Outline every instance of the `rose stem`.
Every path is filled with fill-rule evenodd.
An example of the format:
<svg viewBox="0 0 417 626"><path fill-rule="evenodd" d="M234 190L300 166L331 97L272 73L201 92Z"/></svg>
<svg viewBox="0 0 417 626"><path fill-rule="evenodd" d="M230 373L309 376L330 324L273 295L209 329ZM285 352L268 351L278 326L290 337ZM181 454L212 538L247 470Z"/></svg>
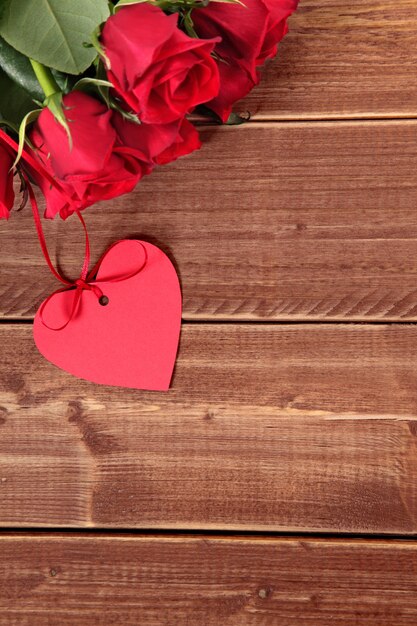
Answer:
<svg viewBox="0 0 417 626"><path fill-rule="evenodd" d="M31 64L35 74L41 87L47 99L48 98L56 93L60 92L60 89L53 76L51 70L40 63L32 59L30 59Z"/></svg>

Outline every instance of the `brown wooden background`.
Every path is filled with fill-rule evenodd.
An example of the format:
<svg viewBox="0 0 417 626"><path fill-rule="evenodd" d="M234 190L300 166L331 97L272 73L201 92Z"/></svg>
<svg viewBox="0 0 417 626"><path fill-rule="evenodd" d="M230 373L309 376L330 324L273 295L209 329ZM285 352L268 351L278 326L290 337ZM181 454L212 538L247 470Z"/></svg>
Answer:
<svg viewBox="0 0 417 626"><path fill-rule="evenodd" d="M179 358L171 391L163 394L100 387L70 377L41 359L31 339L31 321L41 299L57 287L44 264L27 209L0 226L0 525L0 624L5 626L78 625L169 626L413 626L417 625L417 130L417 3L413 0L302 0L278 59L267 67L262 85L237 108L252 111L252 122L240 127L206 128L203 151L152 174L130 197L90 209L86 214L97 257L114 239L137 235L161 246L176 263L184 292L184 321ZM48 239L56 261L69 273L77 273L83 245L77 223L56 221L48 225Z"/></svg>

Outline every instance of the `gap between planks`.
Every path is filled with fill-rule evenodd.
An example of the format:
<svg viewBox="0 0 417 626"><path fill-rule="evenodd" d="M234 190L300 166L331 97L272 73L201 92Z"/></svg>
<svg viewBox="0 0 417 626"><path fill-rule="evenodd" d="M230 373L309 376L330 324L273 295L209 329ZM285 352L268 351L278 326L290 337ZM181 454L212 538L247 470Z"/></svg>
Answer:
<svg viewBox="0 0 417 626"><path fill-rule="evenodd" d="M96 536L100 538L111 537L149 538L153 536L163 538L175 538L206 537L210 539L263 539L296 541L301 540L316 541L329 541L340 540L344 542L375 542L389 544L393 542L404 543L415 543L417 539L417 532L405 535L394 533L368 532L325 532L304 530L300 531L280 531L248 529L218 529L194 528L190 529L174 528L169 529L153 527L136 529L129 527L92 527L62 526L58 527L38 526L21 526L0 526L0 540L12 536L26 537L32 533L37 536L68 537Z"/></svg>

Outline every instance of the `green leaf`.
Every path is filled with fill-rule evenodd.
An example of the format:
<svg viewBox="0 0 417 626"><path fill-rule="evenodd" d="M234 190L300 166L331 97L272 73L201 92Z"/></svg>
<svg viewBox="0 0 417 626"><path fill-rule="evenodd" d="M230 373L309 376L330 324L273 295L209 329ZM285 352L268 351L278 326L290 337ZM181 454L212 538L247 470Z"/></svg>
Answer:
<svg viewBox="0 0 417 626"><path fill-rule="evenodd" d="M91 35L96 28L109 17L109 9L107 0L1 0L4 7L0 13L0 34L10 45L23 54L47 66L68 74L81 74L91 65L97 54L94 48L88 48L83 44L91 42Z"/></svg>
<svg viewBox="0 0 417 626"><path fill-rule="evenodd" d="M44 96L28 58L20 53L8 44L4 39L0 38L0 65L9 78L38 100L42 100Z"/></svg>
<svg viewBox="0 0 417 626"><path fill-rule="evenodd" d="M250 113L248 112L245 114L239 114L232 112L229 116L229 117L225 123L227 125L231 125L231 126L244 124L250 120Z"/></svg>
<svg viewBox="0 0 417 626"><path fill-rule="evenodd" d="M105 51L100 42L101 28L97 27L93 32L91 38L92 45L96 51L98 55L98 59L102 59L105 63L107 68L110 69L111 65L109 58L107 56Z"/></svg>
<svg viewBox="0 0 417 626"><path fill-rule="evenodd" d="M64 112L64 108L69 108L64 106L62 99L63 95L60 91L52 94L45 99L44 103L50 110L53 114L58 123L64 128L67 134L70 149L72 149L72 138L70 130L67 119Z"/></svg>
<svg viewBox="0 0 417 626"><path fill-rule="evenodd" d="M130 4L135 4L147 2L149 0L119 0L115 7L115 10L117 10L120 8L121 8Z"/></svg>
<svg viewBox="0 0 417 626"><path fill-rule="evenodd" d="M6 73L0 70L0 117L18 126L27 113L34 109L34 102L28 93L18 84L12 81Z"/></svg>
<svg viewBox="0 0 417 626"><path fill-rule="evenodd" d="M133 112L127 111L121 106L118 103L115 99L109 97L106 101L109 107L113 110L118 111L121 116L126 120L140 126L141 122L137 114Z"/></svg>
<svg viewBox="0 0 417 626"><path fill-rule="evenodd" d="M109 88L113 87L112 83L106 80L96 78L84 77L76 82L73 88L75 90L82 90L86 87L93 86L97 86Z"/></svg>
<svg viewBox="0 0 417 626"><path fill-rule="evenodd" d="M42 109L37 109L27 113L23 119L20 125L19 130L19 139L18 150L16 158L12 166L14 168L20 160L23 151L26 138L26 130L29 125L36 120L40 113L41 113Z"/></svg>

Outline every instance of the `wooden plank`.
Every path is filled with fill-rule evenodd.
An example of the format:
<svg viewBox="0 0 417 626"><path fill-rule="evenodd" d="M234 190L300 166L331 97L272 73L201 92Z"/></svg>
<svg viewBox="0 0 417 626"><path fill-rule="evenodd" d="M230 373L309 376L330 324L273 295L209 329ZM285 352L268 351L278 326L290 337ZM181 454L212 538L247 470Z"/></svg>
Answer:
<svg viewBox="0 0 417 626"><path fill-rule="evenodd" d="M417 533L416 376L417 331L415 326L310 325L288 326L194 324L184 326L173 389L166 394L97 386L71 377L40 358L34 346L29 325L0 325L0 386L1 390L0 459L0 521L3 526L55 526L141 528L279 530L399 533Z"/></svg>
<svg viewBox="0 0 417 626"><path fill-rule="evenodd" d="M298 11L290 20L290 33L281 44L279 56L266 67L261 83L245 101L236 106L236 111L250 111L255 119L300 119L416 117L417 111L417 81L415 69L417 61L417 5L415 0L370 0L365 3L361 0L301 0Z"/></svg>
<svg viewBox="0 0 417 626"><path fill-rule="evenodd" d="M185 319L358 320L417 320L417 185L415 175L417 164L417 122L256 124L238 128L206 129L206 145L200 153L160 170L140 183L135 193L85 212L93 243L93 258L97 258L111 242L124 237L142 237L161 246L177 264L182 283ZM8 222L0 221L0 315L7 318L31 318L42 298L58 287L42 258L28 207ZM52 255L74 279L80 271L83 248L81 229L77 219L57 220L47 226Z"/></svg>
<svg viewBox="0 0 417 626"><path fill-rule="evenodd" d="M291 626L295 625L348 626L355 624L373 626L415 626L417 619L417 542L401 542L254 538L138 536L54 535L6 535L0 538L0 624L6 626L33 626L86 624L107 626L111 624L159 626L181 625L228 626Z"/></svg>

